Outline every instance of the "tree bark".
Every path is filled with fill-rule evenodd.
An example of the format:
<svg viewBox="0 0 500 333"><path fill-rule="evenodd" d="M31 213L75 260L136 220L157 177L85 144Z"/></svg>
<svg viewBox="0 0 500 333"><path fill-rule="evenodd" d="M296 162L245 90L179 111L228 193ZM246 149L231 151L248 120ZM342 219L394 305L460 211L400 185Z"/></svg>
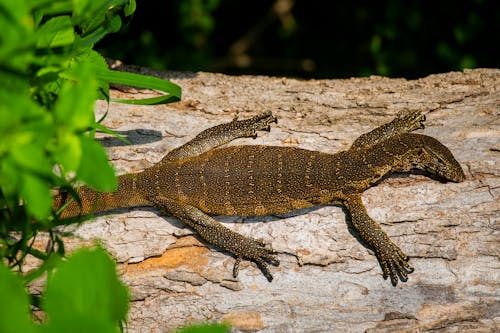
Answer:
<svg viewBox="0 0 500 333"><path fill-rule="evenodd" d="M179 221L152 208L121 210L84 224L74 231L71 247L99 239L119 263L122 278L130 288L132 301L127 328L129 332L164 332L192 322L223 321L232 324L236 331L255 332L413 332L434 331L445 332L468 331L493 332L500 327L500 92L500 69L479 69L433 75L417 80L394 79L375 77L338 80L301 80L255 76L228 76L219 74L158 72L136 67L136 71L167 78L183 87L183 101L174 104L153 106L112 104L104 124L129 138L133 145L124 145L113 137L101 136L111 159L119 173L139 171L159 161L166 152L188 141L203 129L230 120L236 115L246 118L269 109L280 119L269 133L261 133L257 139L240 139L232 144L260 144L298 147L332 153L347 149L358 136L392 119L401 109L420 109L427 115L426 128L417 132L435 137L450 149L465 171L467 179L462 183L441 183L419 175L392 176L366 191L362 196L368 212L411 259L415 271L406 282L394 287L384 280L375 256L349 232L344 211L340 207L326 206L285 215L256 218L218 217L225 225L243 234L262 239L278 251L281 266L271 267L275 280L269 283L254 264L242 262L238 279L232 279L233 257L203 243ZM140 98L151 96L154 92L120 89L112 92L115 98ZM107 105L98 102L97 113L102 115Z"/></svg>

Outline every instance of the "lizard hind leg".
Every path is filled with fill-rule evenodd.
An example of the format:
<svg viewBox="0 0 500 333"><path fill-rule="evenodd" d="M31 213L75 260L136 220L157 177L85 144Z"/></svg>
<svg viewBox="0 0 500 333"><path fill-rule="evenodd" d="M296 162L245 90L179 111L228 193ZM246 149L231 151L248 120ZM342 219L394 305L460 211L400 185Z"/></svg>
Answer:
<svg viewBox="0 0 500 333"><path fill-rule="evenodd" d="M262 241L247 237L231 230L197 208L165 197L158 197L151 201L192 228L207 242L231 253L237 258L233 270L233 276L236 278L238 274L240 262L245 259L255 262L269 281L273 281L273 277L268 267L267 262L278 267L279 261L275 255L275 251L268 247L266 247Z"/></svg>
<svg viewBox="0 0 500 333"><path fill-rule="evenodd" d="M371 248L375 253L383 272L384 279L390 278L393 285L397 285L398 280L407 281L409 273L413 272L414 269L408 263L409 259L398 246L394 244L382 229L368 214L362 202L361 195L356 193L347 197L344 203L349 212L353 226L358 232L363 242Z"/></svg>

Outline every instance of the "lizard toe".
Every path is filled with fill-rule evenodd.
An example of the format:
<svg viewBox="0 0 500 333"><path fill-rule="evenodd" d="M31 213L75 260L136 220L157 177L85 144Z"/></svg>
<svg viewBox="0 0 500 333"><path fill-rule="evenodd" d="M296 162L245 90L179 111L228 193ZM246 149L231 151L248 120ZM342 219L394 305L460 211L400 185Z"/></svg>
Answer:
<svg viewBox="0 0 500 333"><path fill-rule="evenodd" d="M239 266L242 260L242 258L241 257L237 257L234 264L233 269L233 278L237 278L237 277L239 273Z"/></svg>
<svg viewBox="0 0 500 333"><path fill-rule="evenodd" d="M269 252L262 256L262 259L270 263L274 266L279 266L280 264L280 262L274 254L276 253L273 251L271 252Z"/></svg>
<svg viewBox="0 0 500 333"><path fill-rule="evenodd" d="M400 257L396 257L391 260L391 276L395 279L397 284L398 276L400 281L406 282L408 279L408 274L412 273L414 269L413 268L408 262L408 257L404 256L398 256Z"/></svg>
<svg viewBox="0 0 500 333"><path fill-rule="evenodd" d="M242 120L238 120L237 115L228 125L232 127L231 130L237 133L237 137L248 137L257 138L257 131L263 130L264 131L270 131L270 125L277 122L276 118L272 115L271 111L268 111L248 119Z"/></svg>
<svg viewBox="0 0 500 333"><path fill-rule="evenodd" d="M246 237L241 236L239 243L238 241L239 246L231 251L236 257L236 261L233 270L233 275L236 279L239 269L239 265L243 259L255 262L268 280L272 281L273 278L267 263L277 266L279 265L279 261L276 256L276 252L271 248L267 246L263 240Z"/></svg>
<svg viewBox="0 0 500 333"><path fill-rule="evenodd" d="M273 123L277 123L277 118L272 115L271 111L267 111L259 115L254 118L251 119L254 120L254 126L253 126L255 131L260 130L266 131L270 131L270 125Z"/></svg>
<svg viewBox="0 0 500 333"><path fill-rule="evenodd" d="M381 252L377 253L377 257L381 266L383 273L384 280L390 277L392 283L395 287L399 281L407 282L409 272L410 273L413 272L413 267L409 265L408 260L410 259L393 243L388 241L386 246Z"/></svg>
<svg viewBox="0 0 500 333"><path fill-rule="evenodd" d="M262 259L261 258L258 258L254 259L254 261L261 270L264 275L268 280L270 283L273 279L273 277L266 262Z"/></svg>
<svg viewBox="0 0 500 333"><path fill-rule="evenodd" d="M391 283L393 286L397 286L397 285L399 281L399 280L398 276L395 271L391 271L390 280L391 278Z"/></svg>
<svg viewBox="0 0 500 333"><path fill-rule="evenodd" d="M279 266L280 263L276 256L276 252L271 248L270 247L266 247L264 242L261 240L255 240L255 241L258 246L258 248L256 248L255 255L250 259L256 262L259 260L259 261L268 262L275 266Z"/></svg>

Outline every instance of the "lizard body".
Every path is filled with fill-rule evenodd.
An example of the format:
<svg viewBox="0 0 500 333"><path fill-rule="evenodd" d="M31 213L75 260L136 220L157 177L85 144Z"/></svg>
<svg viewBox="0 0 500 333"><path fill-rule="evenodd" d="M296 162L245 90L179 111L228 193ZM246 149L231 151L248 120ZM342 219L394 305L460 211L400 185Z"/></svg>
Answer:
<svg viewBox="0 0 500 333"><path fill-rule="evenodd" d="M255 136L256 130L269 130L270 123L276 121L269 112L250 119L215 126L199 134L196 138L166 155L159 163L139 173L119 176L119 189L112 193L99 193L83 185L79 191L80 205L61 194L55 198L54 209L67 205L61 212L60 218L71 217L119 208L142 206L155 206L175 216L198 232L203 239L234 254L237 259L233 273L237 276L240 259L248 259L256 262L270 281L272 277L265 261L278 264L274 252L259 241L239 234L223 226L208 215L228 215L251 216L278 214L323 204L342 204L349 212L353 225L365 243L375 251L385 277L390 276L393 284L397 283L398 277L407 280L407 274L413 270L408 263L408 258L388 237L378 224L369 217L361 201L361 193L386 175L393 172L408 172L418 168L446 180L461 182L465 177L462 169L449 150L437 140L431 137L410 132L423 126L424 116L416 111L398 115L393 121L359 137L348 151L331 154L290 147L260 146L235 146L213 149L238 137Z"/></svg>

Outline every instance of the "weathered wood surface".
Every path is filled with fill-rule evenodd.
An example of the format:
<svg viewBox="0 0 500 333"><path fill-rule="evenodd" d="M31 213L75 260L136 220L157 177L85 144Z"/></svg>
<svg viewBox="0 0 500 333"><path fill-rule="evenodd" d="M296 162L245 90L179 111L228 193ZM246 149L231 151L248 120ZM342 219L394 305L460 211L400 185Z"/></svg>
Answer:
<svg viewBox="0 0 500 333"><path fill-rule="evenodd" d="M250 218L218 217L225 225L244 234L263 239L279 252L280 267L272 267L275 279L270 284L254 264L243 263L237 280L231 277L234 258L202 243L181 222L154 209L121 210L76 228L72 246L100 239L119 263L123 279L131 289L132 299L128 328L129 332L164 332L192 322L225 320L233 324L236 331L267 332L391 332L396 331L491 332L500 330L500 69L480 69L434 75L417 80L391 79L381 77L300 81L292 79L249 76L237 77L205 73L153 73L178 83L183 89L183 100L175 104L143 107L112 104L105 125L130 138L134 145L127 146L112 138L102 138L119 173L138 171L159 161L166 152L190 139L203 129L230 120L238 113L242 119L270 109L279 119L278 125L255 139L237 140L235 144L287 145L333 153L347 148L361 134L389 120L401 109L419 109L427 114L426 129L419 132L436 137L449 148L464 168L467 178L464 183L440 183L423 176L393 176L365 192L363 198L369 213L410 257L415 270L408 282L394 287L384 280L375 257L350 234L341 208L332 206L313 209L278 217ZM147 97L147 91L116 91L112 94L121 97ZM102 114L105 104L97 104L97 113Z"/></svg>

